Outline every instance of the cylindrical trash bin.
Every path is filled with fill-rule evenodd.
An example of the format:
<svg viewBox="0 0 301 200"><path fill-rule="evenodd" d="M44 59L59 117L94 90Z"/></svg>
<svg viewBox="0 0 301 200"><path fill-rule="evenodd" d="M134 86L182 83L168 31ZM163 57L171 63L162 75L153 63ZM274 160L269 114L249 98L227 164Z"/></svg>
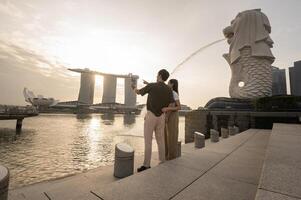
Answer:
<svg viewBox="0 0 301 200"><path fill-rule="evenodd" d="M177 146L177 157L181 157L181 141L178 141Z"/></svg>
<svg viewBox="0 0 301 200"><path fill-rule="evenodd" d="M8 199L8 195L9 179L9 172L8 168L5 167L0 165L0 200L6 200Z"/></svg>
<svg viewBox="0 0 301 200"><path fill-rule="evenodd" d="M210 129L210 138L211 142L219 142L219 132L213 129Z"/></svg>
<svg viewBox="0 0 301 200"><path fill-rule="evenodd" d="M195 132L194 136L195 148L201 148L205 147L205 135L201 133L197 132Z"/></svg>
<svg viewBox="0 0 301 200"><path fill-rule="evenodd" d="M236 133L236 131L234 127L230 126L228 128L229 132L230 137L231 136L234 136Z"/></svg>
<svg viewBox="0 0 301 200"><path fill-rule="evenodd" d="M116 144L115 149L115 154L114 171L114 175L115 177L122 178L132 175L134 171L134 149L130 146L128 144L122 143L118 143L120 144Z"/></svg>
<svg viewBox="0 0 301 200"><path fill-rule="evenodd" d="M221 128L221 134L222 138L228 138L229 136L229 130L226 128Z"/></svg>

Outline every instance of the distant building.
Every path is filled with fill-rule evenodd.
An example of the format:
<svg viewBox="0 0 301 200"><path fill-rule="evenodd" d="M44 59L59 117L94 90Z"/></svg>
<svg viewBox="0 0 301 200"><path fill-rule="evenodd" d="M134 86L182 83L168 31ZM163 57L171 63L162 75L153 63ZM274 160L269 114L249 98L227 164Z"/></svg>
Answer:
<svg viewBox="0 0 301 200"><path fill-rule="evenodd" d="M287 90L286 79L285 69L280 69L276 67L273 67L272 72L272 95L285 95L287 94Z"/></svg>
<svg viewBox="0 0 301 200"><path fill-rule="evenodd" d="M291 95L301 96L301 60L299 61L294 62L294 66L289 68L290 86L291 91Z"/></svg>
<svg viewBox="0 0 301 200"><path fill-rule="evenodd" d="M26 102L30 103L34 106L41 107L47 107L56 106L54 105L58 104L59 100L55 100L54 98L46 98L42 95L38 95L36 96L33 92L29 90L25 87L23 91L23 94Z"/></svg>
<svg viewBox="0 0 301 200"><path fill-rule="evenodd" d="M80 104L91 105L93 104L94 95L95 75L99 75L103 76L103 87L102 104L116 104L116 94L117 78L124 78L124 106L132 108L136 108L137 96L132 87L137 85L137 81L139 78L139 76L131 74L126 75L110 74L94 71L92 71L87 68L83 69L68 69L81 74L80 90L79 91L78 101Z"/></svg>

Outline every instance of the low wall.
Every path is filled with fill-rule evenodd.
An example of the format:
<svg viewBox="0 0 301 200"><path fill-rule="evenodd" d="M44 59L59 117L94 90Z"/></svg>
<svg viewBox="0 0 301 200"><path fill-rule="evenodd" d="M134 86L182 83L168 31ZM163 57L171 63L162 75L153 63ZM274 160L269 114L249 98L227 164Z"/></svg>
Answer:
<svg viewBox="0 0 301 200"><path fill-rule="evenodd" d="M193 142L194 140L194 135L193 135L195 131L198 131L202 133L206 133L209 132L210 127L206 126L211 123L208 123L209 119L206 118L211 115L208 114L211 112L203 110L202 111L201 113L199 110L193 110L195 111L188 112L185 116L185 143Z"/></svg>
<svg viewBox="0 0 301 200"><path fill-rule="evenodd" d="M273 123L297 123L301 124L301 112L265 112L243 111L215 110L194 110L186 114L185 119L185 143L193 142L194 138L194 132L197 131L205 134L206 138L209 138L210 129L214 129L220 132L221 128L226 128L234 125L239 127L240 131L244 131L250 128L263 129L272 129Z"/></svg>

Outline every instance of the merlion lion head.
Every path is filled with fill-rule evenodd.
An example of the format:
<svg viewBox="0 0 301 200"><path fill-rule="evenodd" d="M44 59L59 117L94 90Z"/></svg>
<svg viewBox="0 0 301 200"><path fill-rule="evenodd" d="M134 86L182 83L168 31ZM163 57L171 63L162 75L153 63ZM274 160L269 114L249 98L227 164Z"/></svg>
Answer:
<svg viewBox="0 0 301 200"><path fill-rule="evenodd" d="M273 47L273 41L269 35L271 32L271 27L268 19L266 15L260 11L262 9L255 9L253 10L247 10L239 13L231 23L231 25L223 29L224 36L228 39L228 44L229 42L230 46L227 62L233 63L240 58L240 50L245 47L250 47L251 49L252 56L265 57L271 59L273 62L274 57L270 49Z"/></svg>
<svg viewBox="0 0 301 200"><path fill-rule="evenodd" d="M271 65L274 61L274 57L271 51L273 44L271 37L270 39L271 27L268 18L260 9L256 9L252 10L247 10L239 13L231 23L231 25L223 29L223 33L227 39L230 46L228 53L223 55L231 67L232 75L229 90L230 96L233 98L249 99L271 95L272 81L272 69Z"/></svg>

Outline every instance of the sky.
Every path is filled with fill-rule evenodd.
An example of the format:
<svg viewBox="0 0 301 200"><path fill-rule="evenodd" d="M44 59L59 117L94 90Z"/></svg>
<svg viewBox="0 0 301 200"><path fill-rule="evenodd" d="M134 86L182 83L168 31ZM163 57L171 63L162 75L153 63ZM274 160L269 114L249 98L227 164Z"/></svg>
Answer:
<svg viewBox="0 0 301 200"><path fill-rule="evenodd" d="M301 0L202 0L79 0L0 0L0 104L26 105L21 91L26 87L38 94L64 101L77 100L79 88L79 74L66 70L70 68L87 68L109 73L125 74L132 73L140 76L139 87L143 87L142 80L155 81L157 71L163 68L172 71L175 66L200 47L219 39L223 38L222 29L230 24L231 20L240 12L249 9L261 8L268 17L272 27L271 37L274 41L273 53L276 59L273 65L282 68L292 67L294 61L301 60L301 11ZM181 103L186 104L194 108L205 105L210 99L216 97L229 96L228 90L231 74L229 66L222 56L230 48L225 40L205 50L196 56L180 68L172 77L179 79L179 91ZM101 102L102 90L102 77L96 77L95 103ZM118 79L117 98L118 103L123 101L123 81ZM146 98L138 97L139 103L145 103Z"/></svg>

